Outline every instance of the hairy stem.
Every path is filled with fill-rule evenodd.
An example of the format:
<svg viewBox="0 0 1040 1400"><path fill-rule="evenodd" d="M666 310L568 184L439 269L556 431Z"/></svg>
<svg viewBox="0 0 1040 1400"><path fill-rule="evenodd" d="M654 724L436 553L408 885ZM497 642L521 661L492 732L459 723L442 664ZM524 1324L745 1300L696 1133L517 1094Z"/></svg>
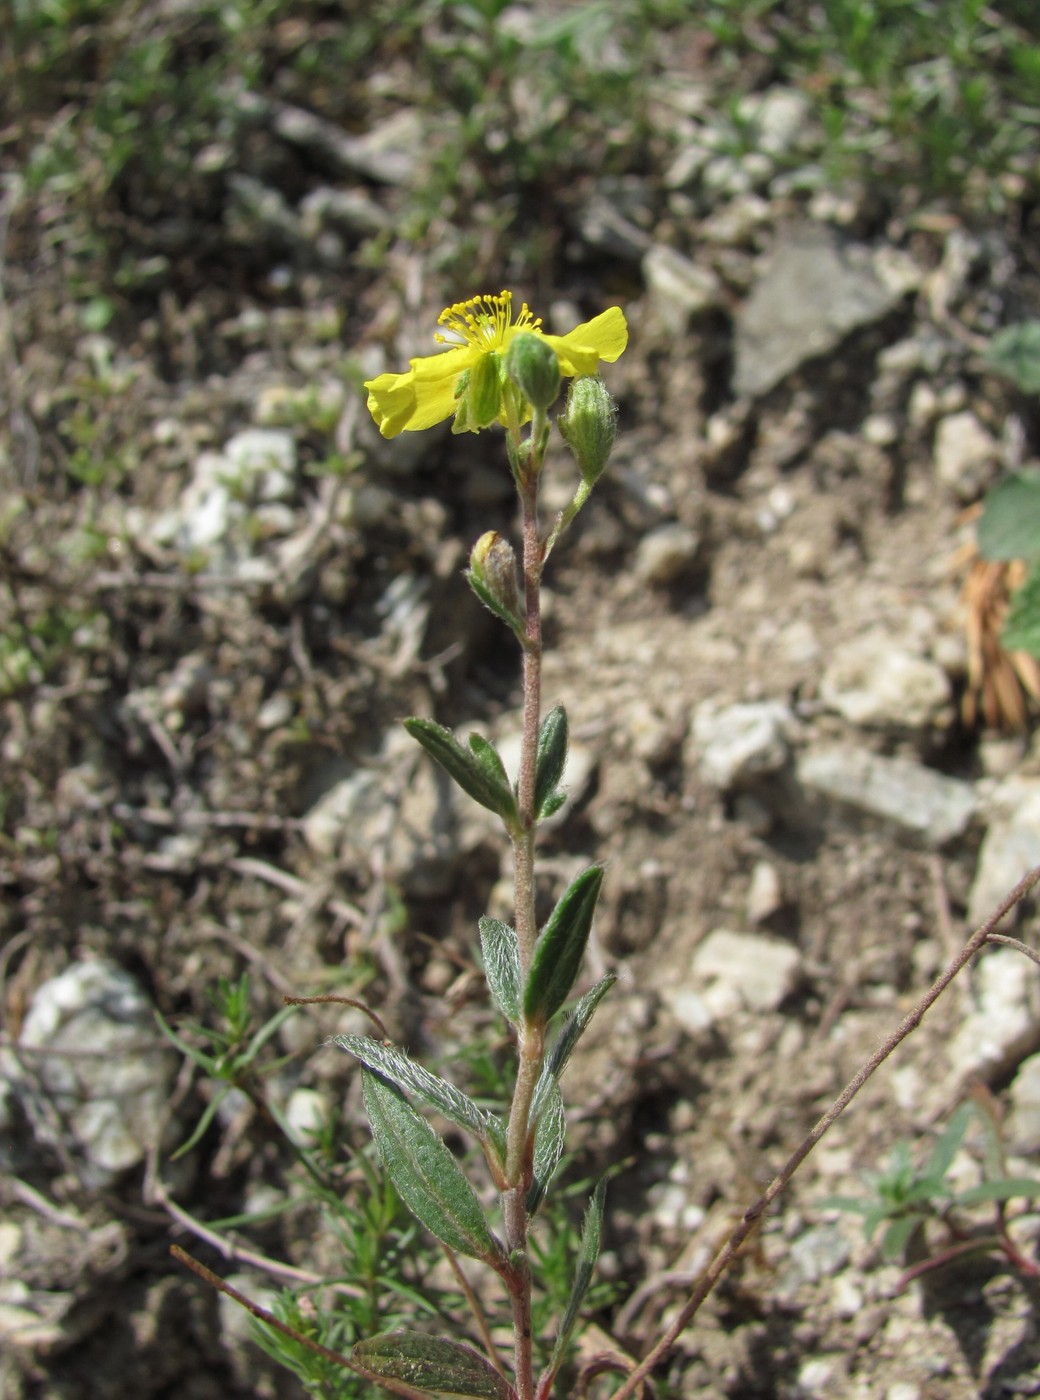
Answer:
<svg viewBox="0 0 1040 1400"><path fill-rule="evenodd" d="M518 787L518 824L513 836L515 917L522 985L529 974L537 939L537 921L535 905L536 765L540 722L542 645L540 606L542 555L538 518L538 484L544 454L545 414L536 413L532 422L527 462L516 435L514 442L522 520L525 623L523 662L523 722ZM531 1281L526 1259L528 1220L525 1199L530 1177L530 1107L544 1057L544 1028L521 1021L519 1032L519 1064L507 1132L504 1208L507 1247L519 1270L516 1290L511 1290L515 1349L515 1384L519 1400L534 1400L531 1343Z"/></svg>
<svg viewBox="0 0 1040 1400"><path fill-rule="evenodd" d="M912 1009L850 1081L808 1135L804 1138L766 1190L744 1214L703 1274L696 1288L679 1313L640 1364L631 1372L615 1395L614 1400L626 1400L636 1394L641 1381L647 1377L685 1329L728 1268L764 1213L787 1185L801 1164L875 1071L912 1032L953 980L990 938L1002 918L1040 882L1039 865L1019 882L989 919L977 930Z"/></svg>

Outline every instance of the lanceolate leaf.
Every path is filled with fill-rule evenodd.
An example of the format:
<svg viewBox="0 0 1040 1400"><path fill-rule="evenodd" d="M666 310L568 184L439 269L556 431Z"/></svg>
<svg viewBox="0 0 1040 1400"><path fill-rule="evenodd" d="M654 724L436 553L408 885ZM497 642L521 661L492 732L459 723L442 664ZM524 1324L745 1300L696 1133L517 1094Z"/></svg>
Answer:
<svg viewBox="0 0 1040 1400"><path fill-rule="evenodd" d="M518 1022L520 1013L520 993L521 979L517 935L512 927L494 918L483 916L478 922L485 973L493 1000L503 1015L514 1025Z"/></svg>
<svg viewBox="0 0 1040 1400"><path fill-rule="evenodd" d="M479 1108L468 1096L447 1081L431 1073L403 1052L372 1038L350 1035L332 1037L332 1042L356 1057L368 1068L385 1077L402 1090L412 1094L460 1127L470 1132L484 1145L490 1140L501 1156L504 1152L505 1127L496 1116Z"/></svg>
<svg viewBox="0 0 1040 1400"><path fill-rule="evenodd" d="M527 1211L532 1215L536 1212L557 1169L563 1153L565 1137L565 1116L562 1095L555 1081L547 1096L545 1105L537 1121L535 1133L533 1157L533 1179L526 1198Z"/></svg>
<svg viewBox="0 0 1040 1400"><path fill-rule="evenodd" d="M411 1106L397 1087L388 1080L366 1069L363 1073L364 1096L374 1138L395 1189L418 1220L453 1251L488 1261L499 1252L477 1198L446 1145L422 1116Z"/></svg>
<svg viewBox="0 0 1040 1400"><path fill-rule="evenodd" d="M590 931L594 909L603 878L603 867L594 866L580 873L560 898L538 941L524 993L524 1015L529 1020L547 1022L564 1003L578 974Z"/></svg>
<svg viewBox="0 0 1040 1400"><path fill-rule="evenodd" d="M510 783L500 756L494 744L473 731L468 737L469 748L488 777L495 785L506 790L510 790Z"/></svg>
<svg viewBox="0 0 1040 1400"><path fill-rule="evenodd" d="M1001 637L1001 643L1007 651L1024 651L1036 658L1040 658L1040 564L1034 563L1024 581L1011 597L1009 610Z"/></svg>
<svg viewBox="0 0 1040 1400"><path fill-rule="evenodd" d="M608 973L579 999L565 1019L557 1037L550 1046L533 1098L531 1111L532 1117L536 1119L540 1116L548 1094L560 1077L575 1046L588 1026L599 1003L616 981L616 974Z"/></svg>
<svg viewBox="0 0 1040 1400"><path fill-rule="evenodd" d="M515 796L503 773L501 780L472 750L463 746L450 731L430 720L414 717L403 721L407 730L445 770L459 786L479 803L501 816L506 822L514 823L517 817Z"/></svg>
<svg viewBox="0 0 1040 1400"><path fill-rule="evenodd" d="M402 1331L382 1334L357 1343L352 1350L353 1359L376 1375L393 1378L444 1396L467 1397L471 1400L517 1400L514 1388L479 1353L462 1343L412 1332Z"/></svg>
<svg viewBox="0 0 1040 1400"><path fill-rule="evenodd" d="M600 1250L605 1203L606 1180L602 1178L596 1187L586 1212L578 1262L568 1304L553 1351L549 1368L555 1373L564 1362L567 1346L577 1320L579 1310L590 1282Z"/></svg>
<svg viewBox="0 0 1040 1400"><path fill-rule="evenodd" d="M568 741L568 724L564 706L558 705L546 716L540 727L536 759L535 798L535 812L540 819L551 814L545 808L557 798L553 811L562 805L563 796L556 792L566 765Z"/></svg>

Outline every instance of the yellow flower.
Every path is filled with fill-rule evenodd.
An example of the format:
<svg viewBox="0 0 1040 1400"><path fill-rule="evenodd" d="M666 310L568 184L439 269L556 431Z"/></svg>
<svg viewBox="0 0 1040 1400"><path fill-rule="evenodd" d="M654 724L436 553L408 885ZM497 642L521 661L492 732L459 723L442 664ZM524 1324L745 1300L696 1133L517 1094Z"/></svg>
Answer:
<svg viewBox="0 0 1040 1400"><path fill-rule="evenodd" d="M628 331L624 315L619 307L612 307L561 337L542 333L540 318L533 318L525 302L514 321L512 310L512 293L504 291L499 295L480 296L447 308L437 319L445 331L436 333L435 340L451 347L444 352L411 360L408 372L401 374L385 373L366 383L368 406L383 436L390 438L405 430L423 430L452 416L459 406L459 395L472 378L484 381L517 334L540 335L557 352L563 377L596 374L599 361L614 362L627 346ZM504 410L495 415L504 423Z"/></svg>

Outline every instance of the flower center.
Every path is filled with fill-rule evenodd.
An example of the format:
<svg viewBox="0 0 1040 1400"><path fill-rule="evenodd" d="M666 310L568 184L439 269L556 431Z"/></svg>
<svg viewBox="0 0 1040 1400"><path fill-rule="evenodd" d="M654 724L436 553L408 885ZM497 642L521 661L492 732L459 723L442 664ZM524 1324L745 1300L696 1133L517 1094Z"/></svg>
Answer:
<svg viewBox="0 0 1040 1400"><path fill-rule="evenodd" d="M436 332L434 338L438 343L453 345L467 345L478 352L485 353L501 350L517 332L539 333L542 318L533 318L525 302L514 323L512 313L512 292L504 291L499 295L482 295L454 305L444 310L438 317L438 324L444 327L444 332Z"/></svg>

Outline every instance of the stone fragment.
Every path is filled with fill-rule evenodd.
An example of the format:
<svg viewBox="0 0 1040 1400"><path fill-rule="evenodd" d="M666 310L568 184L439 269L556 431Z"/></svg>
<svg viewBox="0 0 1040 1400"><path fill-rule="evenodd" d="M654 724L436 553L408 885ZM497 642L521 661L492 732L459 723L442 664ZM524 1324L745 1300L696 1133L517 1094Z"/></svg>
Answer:
<svg viewBox="0 0 1040 1400"><path fill-rule="evenodd" d="M697 532L682 525L673 523L662 525L643 536L636 551L633 568L637 581L644 585L667 585L687 573L696 559L700 545L700 537Z"/></svg>
<svg viewBox="0 0 1040 1400"><path fill-rule="evenodd" d="M851 331L879 320L899 303L903 292L880 275L872 250L862 245L842 244L824 228L802 228L780 240L737 318L734 386L739 395L755 397L766 393L803 362L830 353Z"/></svg>
<svg viewBox="0 0 1040 1400"><path fill-rule="evenodd" d="M1040 1054L1033 1054L1021 1064L1009 1089L1010 1109L1006 1125L1006 1139L1012 1150L1020 1155L1032 1155L1040 1152Z"/></svg>
<svg viewBox="0 0 1040 1400"><path fill-rule="evenodd" d="M855 725L872 728L921 729L948 723L952 716L949 682L943 669L934 662L909 649L903 642L879 630L872 630L852 638L836 648L821 680L820 695L823 702Z"/></svg>
<svg viewBox="0 0 1040 1400"><path fill-rule="evenodd" d="M750 93L740 99L738 109L740 120L749 126L749 142L755 150L770 156L783 156L805 144L807 134L814 131L814 108L809 99L800 89L777 85L758 93Z"/></svg>
<svg viewBox="0 0 1040 1400"><path fill-rule="evenodd" d="M1015 949L996 947L982 956L975 966L972 977L973 1007L947 1045L947 1062L958 1081L963 1082L970 1077L1005 1067L1031 1038L1035 1048L1035 1030L1038 1008L1036 966Z"/></svg>
<svg viewBox="0 0 1040 1400"><path fill-rule="evenodd" d="M151 1001L128 973L107 961L78 962L37 988L20 1032L18 1057L4 1055L2 1062L40 1142L54 1147L56 1123L62 1125L65 1147L82 1156L84 1178L96 1188L109 1188L122 1172L139 1164L159 1136L177 1057L158 1035ZM22 1067L26 1061L32 1065L31 1078ZM41 1107L40 1093L49 1101Z"/></svg>
<svg viewBox="0 0 1040 1400"><path fill-rule="evenodd" d="M987 919L1021 878L1040 863L1040 780L1014 777L1000 784L987 804L992 815L981 847L968 903L968 922L974 929ZM1010 927L1018 920L1017 908L1006 916L1005 923Z"/></svg>
<svg viewBox="0 0 1040 1400"><path fill-rule="evenodd" d="M964 411L941 418L937 426L934 449L935 467L939 480L953 491L960 500L967 502L976 500L989 484L1000 457L1000 445L972 411Z"/></svg>
<svg viewBox="0 0 1040 1400"><path fill-rule="evenodd" d="M775 914L783 905L784 899L781 879L776 867L768 861L760 860L753 866L747 900L747 915L750 923L758 925L765 922Z"/></svg>
<svg viewBox="0 0 1040 1400"><path fill-rule="evenodd" d="M794 725L794 716L786 706L776 701L753 702L720 707L713 701L705 701L695 712L691 734L687 742L687 761L695 762L704 778L716 788L727 791L779 770L785 765L789 752L789 735Z"/></svg>
<svg viewBox="0 0 1040 1400"><path fill-rule="evenodd" d="M800 755L795 764L796 780L805 792L842 803L855 810L888 821L931 848L938 848L965 832L978 806L972 785L943 775L914 762L900 758L888 758L850 746L830 746L812 749Z"/></svg>
<svg viewBox="0 0 1040 1400"><path fill-rule="evenodd" d="M691 968L691 985L703 998L716 1017L743 1008L758 1011L775 1011L799 983L803 970L801 954L795 946L763 934L740 932L719 928L708 934L695 951Z"/></svg>
<svg viewBox="0 0 1040 1400"><path fill-rule="evenodd" d="M690 319L721 304L722 288L716 273L707 268L699 266L675 251L662 245L654 245L643 258L643 274L647 289L649 311L652 318L660 328L671 335L680 336L686 333Z"/></svg>

